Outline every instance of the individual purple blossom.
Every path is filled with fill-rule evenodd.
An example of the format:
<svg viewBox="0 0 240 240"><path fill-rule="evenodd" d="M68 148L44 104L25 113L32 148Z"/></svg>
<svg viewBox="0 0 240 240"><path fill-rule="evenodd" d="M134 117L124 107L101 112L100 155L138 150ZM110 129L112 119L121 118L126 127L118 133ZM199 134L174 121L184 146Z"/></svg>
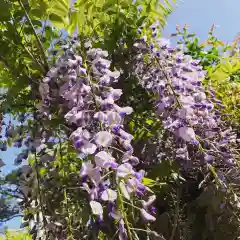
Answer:
<svg viewBox="0 0 240 240"><path fill-rule="evenodd" d="M181 137L184 141L189 142L196 141L196 137L195 133L193 129L189 127L182 127L178 129L178 133L179 137Z"/></svg>
<svg viewBox="0 0 240 240"><path fill-rule="evenodd" d="M109 215L114 219L118 221L119 221L123 218L122 217L119 212L120 211L117 211L115 207L112 207L110 212Z"/></svg>
<svg viewBox="0 0 240 240"><path fill-rule="evenodd" d="M149 207L151 207L153 203L154 203L156 199L156 195L153 195L149 197L147 201L143 200L141 200L142 205L145 210L149 209Z"/></svg>
<svg viewBox="0 0 240 240"><path fill-rule="evenodd" d="M139 12L141 12L143 7L141 6L143 5L139 5L137 8Z"/></svg>
<svg viewBox="0 0 240 240"><path fill-rule="evenodd" d="M132 113L133 111L134 110L130 107L119 107L118 105L114 104L114 106L113 106L116 111L120 114L123 114L128 115Z"/></svg>
<svg viewBox="0 0 240 240"><path fill-rule="evenodd" d="M95 185L98 185L99 184L101 180L101 176L100 169L99 167L94 167L96 168L92 167L95 166L89 162L85 162L87 163L83 163L82 166L81 171L80 169L80 174L79 174L81 177L88 176Z"/></svg>
<svg viewBox="0 0 240 240"><path fill-rule="evenodd" d="M103 210L102 206L99 202L95 201L90 201L90 206L93 214L95 215L102 216L103 214Z"/></svg>
<svg viewBox="0 0 240 240"><path fill-rule="evenodd" d="M101 199L104 201L109 201L114 202L117 198L117 192L113 190L109 189L107 189L103 191L101 195Z"/></svg>
<svg viewBox="0 0 240 240"><path fill-rule="evenodd" d="M157 219L155 217L148 213L145 209L141 209L140 212L141 217L144 221L149 222L153 222Z"/></svg>
<svg viewBox="0 0 240 240"><path fill-rule="evenodd" d="M107 111L106 116L106 117L105 121L108 126L118 126L122 124L122 118L119 113L118 113L114 111Z"/></svg>
<svg viewBox="0 0 240 240"><path fill-rule="evenodd" d="M126 185L122 180L119 184L119 187L121 191L121 193L125 199L126 198L128 200L130 200L130 194L128 190L127 189Z"/></svg>
<svg viewBox="0 0 240 240"><path fill-rule="evenodd" d="M127 181L126 187L129 193L137 192L135 193L142 195L143 195L145 190L146 190L146 188L141 182L141 180L139 180L136 178L129 178Z"/></svg>
<svg viewBox="0 0 240 240"><path fill-rule="evenodd" d="M119 222L119 240L128 240L128 237L127 232L125 228L125 224L122 218Z"/></svg>
<svg viewBox="0 0 240 240"><path fill-rule="evenodd" d="M117 176L119 177L126 178L124 177L130 176L134 174L134 171L132 165L128 163L124 163L124 164L119 165L117 169Z"/></svg>
<svg viewBox="0 0 240 240"><path fill-rule="evenodd" d="M111 145L113 138L112 134L110 132L106 131L101 131L97 133L95 137L95 142L98 146L107 147Z"/></svg>
<svg viewBox="0 0 240 240"><path fill-rule="evenodd" d="M111 167L115 168L117 167L117 163L116 163L114 158L108 153L104 151L100 151L102 152L98 152L95 156L95 162L96 166L98 166L102 168L106 168Z"/></svg>
<svg viewBox="0 0 240 240"><path fill-rule="evenodd" d="M83 141L83 143L80 148L82 153L88 154L92 154L96 151L97 147L96 145L87 141Z"/></svg>
<svg viewBox="0 0 240 240"><path fill-rule="evenodd" d="M100 112L96 112L94 115L94 118L97 119L102 122L105 122L107 118L107 115L102 111L98 111Z"/></svg>

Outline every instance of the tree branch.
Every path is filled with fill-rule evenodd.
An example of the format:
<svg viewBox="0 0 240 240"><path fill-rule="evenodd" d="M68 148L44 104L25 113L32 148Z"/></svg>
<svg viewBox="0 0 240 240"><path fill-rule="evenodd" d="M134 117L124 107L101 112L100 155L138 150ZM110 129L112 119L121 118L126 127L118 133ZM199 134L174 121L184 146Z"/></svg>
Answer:
<svg viewBox="0 0 240 240"><path fill-rule="evenodd" d="M30 18L21 0L18 0L19 3L24 12L27 19L32 28L34 35L37 41L38 47L40 51L43 58L44 63L45 67L45 70L48 71L49 69L47 60L42 44L37 34Z"/></svg>

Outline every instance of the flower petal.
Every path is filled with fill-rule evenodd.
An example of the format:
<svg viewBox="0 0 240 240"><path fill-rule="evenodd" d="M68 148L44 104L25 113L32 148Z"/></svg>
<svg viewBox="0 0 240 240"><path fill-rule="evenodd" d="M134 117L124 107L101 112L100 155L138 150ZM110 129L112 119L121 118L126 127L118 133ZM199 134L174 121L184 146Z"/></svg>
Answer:
<svg viewBox="0 0 240 240"><path fill-rule="evenodd" d="M152 222L156 220L156 218L147 212L145 211L147 210L142 209L140 210L141 216L143 219L144 220L148 222Z"/></svg>
<svg viewBox="0 0 240 240"><path fill-rule="evenodd" d="M112 141L113 138L111 133L106 131L101 131L97 133L95 139L96 144L100 146L107 147L111 145Z"/></svg>
<svg viewBox="0 0 240 240"><path fill-rule="evenodd" d="M101 199L104 201L110 201L112 202L116 200L117 199L117 195L116 191L114 191L110 189L106 189L101 195Z"/></svg>
<svg viewBox="0 0 240 240"><path fill-rule="evenodd" d="M95 215L102 215L103 214L103 210L102 206L99 202L95 201L90 201L90 205L92 210L92 213Z"/></svg>

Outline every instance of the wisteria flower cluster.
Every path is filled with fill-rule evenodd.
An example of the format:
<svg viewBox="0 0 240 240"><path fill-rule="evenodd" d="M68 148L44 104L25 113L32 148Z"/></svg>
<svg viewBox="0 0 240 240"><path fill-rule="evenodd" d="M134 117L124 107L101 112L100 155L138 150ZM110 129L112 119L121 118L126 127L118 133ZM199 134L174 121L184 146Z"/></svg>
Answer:
<svg viewBox="0 0 240 240"><path fill-rule="evenodd" d="M119 72L110 70L111 61L107 60L108 53L100 49L91 48L91 42L85 43L86 54L83 58L77 55L75 49L68 49L62 57L58 59L56 66L51 69L40 85L39 90L42 100L37 106L39 113L46 118L51 119L54 103L61 103L61 112L63 112L65 120L73 129L69 137L82 162L82 167L79 174L81 181L82 189L88 193L92 215L89 219L89 227L93 224L100 224L104 219L104 211L108 211L108 217L116 221L119 226L119 239L131 239L132 231L129 226L126 211L126 204L131 205L133 200L138 207L135 206L143 220L147 222L155 221L155 211L153 205L156 197L152 194L150 189L143 184L144 170L136 171L133 169L139 162L138 158L134 156L134 152L131 142L133 136L125 131L123 125L124 117L132 113L133 109L128 106L124 107L118 106L116 102L122 94L122 90L112 88L111 84L117 81L120 74Z"/></svg>
<svg viewBox="0 0 240 240"><path fill-rule="evenodd" d="M213 89L210 90L208 95L202 83L205 73L197 60L194 60L189 56L183 54L180 47L171 47L168 40L157 37L157 24L153 24L152 29L153 42L148 43L146 36L134 44L136 51L135 62L133 71L139 80L139 82L145 89L153 94L156 101L156 113L161 119L163 123L163 127L171 132L175 138L175 142L177 145L175 152L175 157L182 160L192 160L191 164L200 163L201 164L218 162L230 165L235 165L234 157L229 147L236 142L236 136L231 130L226 128L221 120L220 112L213 107L217 104L221 106L221 102L217 99Z"/></svg>

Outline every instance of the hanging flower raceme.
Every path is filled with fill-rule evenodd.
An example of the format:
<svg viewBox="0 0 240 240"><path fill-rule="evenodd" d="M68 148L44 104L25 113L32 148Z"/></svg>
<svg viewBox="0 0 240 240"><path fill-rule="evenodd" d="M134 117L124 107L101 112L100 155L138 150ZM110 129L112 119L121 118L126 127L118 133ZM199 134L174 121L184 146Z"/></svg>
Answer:
<svg viewBox="0 0 240 240"><path fill-rule="evenodd" d="M214 105L217 101L216 99L208 98L202 83L205 76L204 72L198 61L193 59L189 56L184 55L179 47L171 48L168 40L158 38L156 33L157 29L155 25L152 27L154 38L154 42L150 43L146 43L146 38L144 38L134 44L136 51L134 68L133 70L141 85L150 92L152 92L156 101L156 114L161 118L164 128L173 133L177 147L175 157L185 160L194 160L193 163L220 162L227 164L233 164L234 162L232 154L229 147L230 142L229 139L235 138L229 130L226 134L224 130L224 125L217 110L214 110Z"/></svg>
<svg viewBox="0 0 240 240"><path fill-rule="evenodd" d="M132 113L133 109L128 106L124 107L118 106L116 102L122 94L122 90L112 88L111 84L117 81L120 74L118 71L111 71L110 66L111 62L106 59L108 53L100 49L92 49L89 44L86 44L87 49L85 59L74 54L74 49L67 51L58 61L55 67L52 68L44 79L39 88L42 100L38 107L40 114L51 119L52 106L56 103L61 103L61 110L67 123L75 129L69 137L83 162L80 174L82 189L88 193L90 201L90 206L92 210L92 219L96 222L103 221L103 212L108 209L110 218L121 220L119 234L126 233L127 220L123 202L123 198L128 201L134 198L139 203L143 196L147 195L151 192L143 183L144 171L135 172L134 166L138 164L139 160L133 156L133 148L131 144L133 136L125 131L123 128L124 117ZM138 213L146 221L152 221L156 218L148 212L150 208L144 208Z"/></svg>

